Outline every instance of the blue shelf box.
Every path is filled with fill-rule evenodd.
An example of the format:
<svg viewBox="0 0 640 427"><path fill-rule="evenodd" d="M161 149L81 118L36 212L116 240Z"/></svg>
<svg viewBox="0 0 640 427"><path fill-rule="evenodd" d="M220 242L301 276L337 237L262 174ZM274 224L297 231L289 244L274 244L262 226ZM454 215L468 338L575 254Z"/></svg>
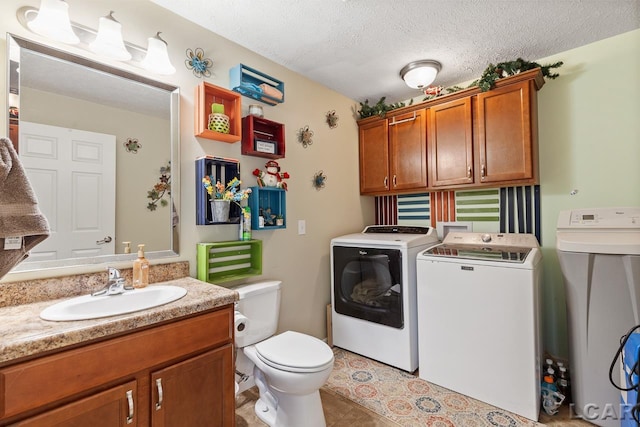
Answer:
<svg viewBox="0 0 640 427"><path fill-rule="evenodd" d="M270 105L276 105L284 102L284 82L283 82L257 70L243 64L239 64L229 70L230 85L232 90L245 96Z"/></svg>

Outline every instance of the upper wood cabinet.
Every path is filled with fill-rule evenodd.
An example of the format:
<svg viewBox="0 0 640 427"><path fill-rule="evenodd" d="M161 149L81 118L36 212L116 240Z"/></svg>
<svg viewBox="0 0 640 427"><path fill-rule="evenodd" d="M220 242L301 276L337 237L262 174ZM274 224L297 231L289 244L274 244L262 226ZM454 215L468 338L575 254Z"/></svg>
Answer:
<svg viewBox="0 0 640 427"><path fill-rule="evenodd" d="M381 194L425 189L427 184L426 127L426 110L418 110L403 114L394 115L384 119L373 120L360 124L359 129L360 153L360 184L361 194Z"/></svg>
<svg viewBox="0 0 640 427"><path fill-rule="evenodd" d="M467 97L437 105L428 109L428 133L430 186L435 187L463 184L470 184L474 182L474 169L471 98Z"/></svg>
<svg viewBox="0 0 640 427"><path fill-rule="evenodd" d="M532 80L527 80L478 94L476 112L478 164L481 183L506 183L510 182L527 183L536 183L538 178L537 157L537 112L536 93Z"/></svg>
<svg viewBox="0 0 640 427"><path fill-rule="evenodd" d="M360 176L361 194L378 195L449 189L538 184L537 91L545 84L540 69L533 69L497 81L494 89L483 93L477 88L471 88L415 105L393 110L389 118L368 118L360 121Z"/></svg>
<svg viewBox="0 0 640 427"><path fill-rule="evenodd" d="M360 190L362 194L369 194L382 193L388 191L389 161L388 122L384 119L370 121L359 126L359 153L360 175Z"/></svg>

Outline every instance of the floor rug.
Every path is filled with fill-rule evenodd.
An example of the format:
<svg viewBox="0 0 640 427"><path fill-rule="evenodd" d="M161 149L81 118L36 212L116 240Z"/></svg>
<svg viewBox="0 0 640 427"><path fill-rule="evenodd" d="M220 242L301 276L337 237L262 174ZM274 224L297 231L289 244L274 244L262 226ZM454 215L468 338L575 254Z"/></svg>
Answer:
<svg viewBox="0 0 640 427"><path fill-rule="evenodd" d="M334 346L335 363L333 371L325 387L403 426L466 427L507 427L542 426L540 424L525 418L428 382L406 372L341 349Z"/></svg>

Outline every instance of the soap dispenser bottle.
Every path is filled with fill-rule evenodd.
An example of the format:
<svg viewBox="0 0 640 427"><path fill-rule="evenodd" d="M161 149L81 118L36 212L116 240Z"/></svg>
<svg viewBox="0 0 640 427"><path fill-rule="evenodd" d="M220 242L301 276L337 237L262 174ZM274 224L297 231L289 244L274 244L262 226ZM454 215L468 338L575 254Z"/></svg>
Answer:
<svg viewBox="0 0 640 427"><path fill-rule="evenodd" d="M145 258L144 253L144 244L138 244L138 257L133 263L133 288L142 288L146 287L149 283L149 261Z"/></svg>

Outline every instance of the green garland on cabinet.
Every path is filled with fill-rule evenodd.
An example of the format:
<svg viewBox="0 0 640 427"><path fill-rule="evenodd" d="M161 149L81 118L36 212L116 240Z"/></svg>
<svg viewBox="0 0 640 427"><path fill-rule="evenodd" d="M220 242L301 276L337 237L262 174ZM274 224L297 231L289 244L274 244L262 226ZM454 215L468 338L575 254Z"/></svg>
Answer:
<svg viewBox="0 0 640 427"><path fill-rule="evenodd" d="M361 102L359 103L361 108L358 112L361 119L364 118L376 115L383 117L385 116L386 112L402 107L406 105L404 102L400 102L388 105L385 102L386 97L382 97L377 103L373 105L369 105L369 101L367 98L364 103ZM410 100L409 105L413 104L413 99Z"/></svg>
<svg viewBox="0 0 640 427"><path fill-rule="evenodd" d="M550 70L563 66L563 62L559 61L551 64L541 65L539 63L526 61L520 57L513 61L501 62L497 64L489 64L482 74L480 78L474 81L468 87L453 86L446 88L435 95L429 95L422 100L424 101L472 87L479 87L483 93L493 88L497 80L536 68L540 68L544 78L555 79L560 75ZM405 106L405 103L401 102L388 105L385 102L386 97L382 97L376 104L370 105L368 99L363 103L359 102L361 109L357 111L361 119L377 115L381 117L385 116L387 112ZM410 105L414 102L412 98L409 104Z"/></svg>
<svg viewBox="0 0 640 427"><path fill-rule="evenodd" d="M468 88L478 86L482 92L488 91L494 87L496 81L502 78L514 75L526 71L537 68L541 68L541 71L544 78L553 79L559 77L559 73L552 73L550 70L554 68L558 68L564 64L561 60L552 64L542 65L535 62L529 62L521 58L518 58L514 61L502 62L495 65L491 64L486 68L480 78L471 83Z"/></svg>

